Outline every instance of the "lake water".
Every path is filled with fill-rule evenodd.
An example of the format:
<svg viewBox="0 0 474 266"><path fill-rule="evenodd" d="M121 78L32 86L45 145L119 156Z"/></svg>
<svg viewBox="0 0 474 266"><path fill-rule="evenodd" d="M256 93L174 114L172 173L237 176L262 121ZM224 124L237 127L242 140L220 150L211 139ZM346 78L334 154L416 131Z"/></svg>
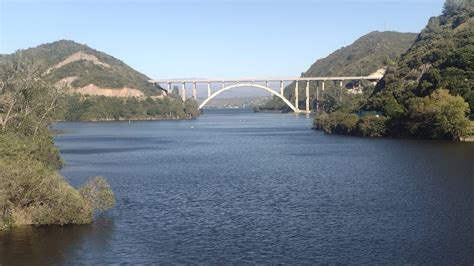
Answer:
<svg viewBox="0 0 474 266"><path fill-rule="evenodd" d="M304 115L256 113L234 111L209 111L198 119L190 121L164 121L85 123L60 123L55 128L66 131L57 136L56 141L67 164L61 173L76 187L91 176L100 175L108 179L116 195L117 203L115 208L98 216L92 225L59 227L21 228L0 234L0 265L36 264L169 263L370 263L474 264L474 143L464 143L362 138L326 135L310 129L312 120Z"/></svg>

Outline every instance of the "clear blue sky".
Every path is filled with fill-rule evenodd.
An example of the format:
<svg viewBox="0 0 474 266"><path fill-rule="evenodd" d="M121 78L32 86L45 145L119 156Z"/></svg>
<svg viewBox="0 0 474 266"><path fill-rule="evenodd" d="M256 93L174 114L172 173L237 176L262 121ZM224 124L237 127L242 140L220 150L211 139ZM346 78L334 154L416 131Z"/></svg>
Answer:
<svg viewBox="0 0 474 266"><path fill-rule="evenodd" d="M207 77L272 76L296 76L307 69L316 59L326 56L340 47L348 45L359 37L372 31L394 30L404 32L419 32L426 24L428 19L441 13L444 0L258 0L225 1L209 0L177 0L173 1L131 0L0 0L0 53L11 53L18 49L31 47L61 39L70 39L115 56L139 71L153 78Z"/></svg>

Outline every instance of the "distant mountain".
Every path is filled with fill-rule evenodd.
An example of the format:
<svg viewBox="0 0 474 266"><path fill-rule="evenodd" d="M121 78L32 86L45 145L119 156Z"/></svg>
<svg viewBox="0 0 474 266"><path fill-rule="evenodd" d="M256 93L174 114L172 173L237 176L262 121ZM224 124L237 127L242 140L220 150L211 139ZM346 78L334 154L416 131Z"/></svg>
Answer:
<svg viewBox="0 0 474 266"><path fill-rule="evenodd" d="M149 77L136 71L118 59L84 45L69 40L63 40L41 45L37 47L18 51L13 54L0 56L0 78L14 67L10 62L18 61L30 66L37 71L41 79L57 87L68 87L70 94L60 99L60 105L65 108L57 111L62 120L75 121L141 120L160 119L189 119L199 115L197 103L188 99L184 103L178 95L167 95L163 93L161 88L157 88L148 82Z"/></svg>
<svg viewBox="0 0 474 266"><path fill-rule="evenodd" d="M395 64L402 54L406 52L416 39L417 34L413 33L404 33L388 31L386 32L379 32L375 31L363 36L350 45L337 50L325 58L317 60L306 72L302 73L302 77L341 76L367 76L378 72L382 77L386 68ZM278 98L274 97L274 99L265 106L269 109L279 109L286 108ZM293 82L285 88L285 96L293 101L294 88L295 84ZM310 84L310 94L311 100L315 100L316 88L315 84ZM300 100L304 92L304 88L300 88ZM327 84L328 88L332 84ZM262 109L266 109L264 105Z"/></svg>
<svg viewBox="0 0 474 266"><path fill-rule="evenodd" d="M160 95L162 90L155 88L148 82L149 78L145 75L138 72L133 69L120 60L82 44L67 40L61 40L51 43L45 44L32 48L21 50L22 56L27 58L39 64L44 80L49 81L58 86L68 86L75 92L81 94L109 96L124 97L136 97ZM2 60L9 57L7 56L0 57Z"/></svg>
<svg viewBox="0 0 474 266"><path fill-rule="evenodd" d="M363 36L350 45L339 49L325 58L316 61L303 75L304 77L325 76L366 76L371 74L382 68L394 65L400 56L408 50L415 40L417 35L416 33L404 33L388 31L382 32L375 31Z"/></svg>

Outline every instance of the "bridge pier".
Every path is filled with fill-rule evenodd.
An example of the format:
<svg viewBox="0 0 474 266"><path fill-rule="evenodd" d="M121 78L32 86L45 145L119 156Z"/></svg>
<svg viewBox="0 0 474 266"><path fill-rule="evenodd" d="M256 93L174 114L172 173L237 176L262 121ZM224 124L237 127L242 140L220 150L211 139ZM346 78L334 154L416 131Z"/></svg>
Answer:
<svg viewBox="0 0 474 266"><path fill-rule="evenodd" d="M342 98L343 90L343 81L341 81L343 80L339 81L340 92L339 96L339 100L343 99Z"/></svg>
<svg viewBox="0 0 474 266"><path fill-rule="evenodd" d="M182 83L181 93L182 101L185 102L186 100L186 93L185 86L185 82Z"/></svg>
<svg viewBox="0 0 474 266"><path fill-rule="evenodd" d="M196 100L197 100L197 95L196 82L193 82L193 92L192 90L193 95L193 99Z"/></svg>
<svg viewBox="0 0 474 266"><path fill-rule="evenodd" d="M167 88L168 94L171 94L171 84L169 81L167 84Z"/></svg>
<svg viewBox="0 0 474 266"><path fill-rule="evenodd" d="M322 81L321 88L321 100L324 100L324 96L325 86L325 81Z"/></svg>
<svg viewBox="0 0 474 266"><path fill-rule="evenodd" d="M283 80L280 80L280 95L282 95L283 97L284 93L284 86L283 88L284 84Z"/></svg>
<svg viewBox="0 0 474 266"><path fill-rule="evenodd" d="M295 81L295 103L294 105L297 111L299 111L299 94L298 81Z"/></svg>
<svg viewBox="0 0 474 266"><path fill-rule="evenodd" d="M316 83L316 113L319 114L319 95L320 83L318 80Z"/></svg>
<svg viewBox="0 0 474 266"><path fill-rule="evenodd" d="M305 106L306 104L306 109L305 109L308 114L310 112L309 99L309 85L310 81L307 81L306 84L306 93L305 97L306 95L306 99Z"/></svg>
<svg viewBox="0 0 474 266"><path fill-rule="evenodd" d="M207 84L207 87L208 99L211 95L211 84L209 81Z"/></svg>

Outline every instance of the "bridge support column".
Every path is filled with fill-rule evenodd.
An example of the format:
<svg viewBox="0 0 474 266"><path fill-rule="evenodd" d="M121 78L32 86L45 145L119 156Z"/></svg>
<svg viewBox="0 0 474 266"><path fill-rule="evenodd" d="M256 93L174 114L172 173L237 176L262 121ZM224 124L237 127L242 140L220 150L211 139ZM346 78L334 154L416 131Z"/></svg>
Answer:
<svg viewBox="0 0 474 266"><path fill-rule="evenodd" d="M295 107L298 112L299 110L299 95L298 80L296 80L295 83Z"/></svg>
<svg viewBox="0 0 474 266"><path fill-rule="evenodd" d="M196 82L193 82L193 93L192 91L193 95L193 99L196 100L197 100L197 95Z"/></svg>
<svg viewBox="0 0 474 266"><path fill-rule="evenodd" d="M211 95L211 84L212 83L208 82L207 87L208 99Z"/></svg>
<svg viewBox="0 0 474 266"><path fill-rule="evenodd" d="M283 88L284 83L283 80L280 80L280 93L283 97L284 95L284 86Z"/></svg>
<svg viewBox="0 0 474 266"><path fill-rule="evenodd" d="M318 80L316 83L316 111L319 116L319 95L320 83Z"/></svg>
<svg viewBox="0 0 474 266"><path fill-rule="evenodd" d="M169 81L167 84L167 90L170 95L171 93L171 84Z"/></svg>
<svg viewBox="0 0 474 266"><path fill-rule="evenodd" d="M186 95L185 84L183 81L182 85L181 92L182 101L185 102L186 100Z"/></svg>
<svg viewBox="0 0 474 266"><path fill-rule="evenodd" d="M321 86L321 100L324 100L324 96L325 86L325 81L322 81Z"/></svg>
<svg viewBox="0 0 474 266"><path fill-rule="evenodd" d="M309 85L310 81L308 80L306 83L306 89L305 93L306 99L305 106L306 104L305 108L306 106L306 112L308 113L310 112L310 108L309 103L310 102L309 95Z"/></svg>
<svg viewBox="0 0 474 266"><path fill-rule="evenodd" d="M343 99L342 98L343 90L343 81L341 81L343 80L339 81L340 92L339 96L339 100Z"/></svg>

